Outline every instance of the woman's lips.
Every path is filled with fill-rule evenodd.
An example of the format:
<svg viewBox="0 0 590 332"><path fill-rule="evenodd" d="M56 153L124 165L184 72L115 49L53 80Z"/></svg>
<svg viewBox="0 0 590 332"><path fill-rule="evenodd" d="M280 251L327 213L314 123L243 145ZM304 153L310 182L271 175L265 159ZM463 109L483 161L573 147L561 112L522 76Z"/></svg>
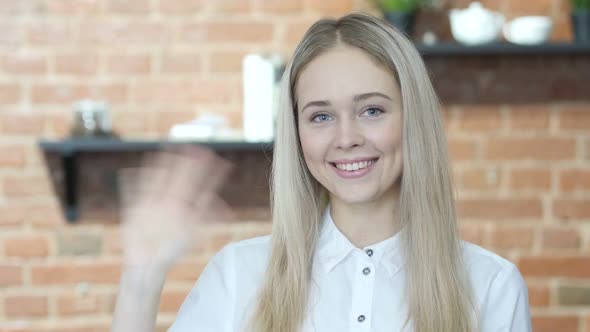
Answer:
<svg viewBox="0 0 590 332"><path fill-rule="evenodd" d="M345 179L353 179L360 178L372 171L378 161L377 157L371 164L364 168L356 170L346 171L347 170L342 170L336 167L335 163L330 163L330 164L337 175Z"/></svg>

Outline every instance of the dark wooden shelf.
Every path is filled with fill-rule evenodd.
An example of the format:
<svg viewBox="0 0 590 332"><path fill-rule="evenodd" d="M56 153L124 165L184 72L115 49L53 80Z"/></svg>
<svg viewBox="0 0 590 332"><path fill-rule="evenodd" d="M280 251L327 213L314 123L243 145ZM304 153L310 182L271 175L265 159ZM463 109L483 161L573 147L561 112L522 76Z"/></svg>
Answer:
<svg viewBox="0 0 590 332"><path fill-rule="evenodd" d="M84 138L80 139L48 140L43 139L39 141L39 145L42 150L48 152L57 152L66 154L70 153L85 152L106 152L129 151L148 151L185 144L196 144L206 146L215 151L264 151L272 149L272 142L268 143L237 142L223 141L184 141L162 140L127 140L104 138Z"/></svg>
<svg viewBox="0 0 590 332"><path fill-rule="evenodd" d="M77 221L79 217L79 203L78 192L79 172L78 168L80 154L108 152L122 153L131 152L146 152L153 151L185 144L196 144L205 146L215 151L233 151L244 152L249 151L258 152L271 152L273 147L272 142L267 143L234 142L206 141L181 141L159 140L123 140L112 138L85 138L81 139L47 140L43 139L38 142L40 149L45 153L51 153L58 154L61 160L61 166L63 171L64 213L67 220L72 223Z"/></svg>
<svg viewBox="0 0 590 332"><path fill-rule="evenodd" d="M458 43L450 42L444 42L431 45L417 44L416 46L421 54L425 56L463 56L474 55L478 56L495 55L563 55L590 54L590 44L572 43L550 43L528 46L520 45L504 42L500 42L474 46L466 46Z"/></svg>

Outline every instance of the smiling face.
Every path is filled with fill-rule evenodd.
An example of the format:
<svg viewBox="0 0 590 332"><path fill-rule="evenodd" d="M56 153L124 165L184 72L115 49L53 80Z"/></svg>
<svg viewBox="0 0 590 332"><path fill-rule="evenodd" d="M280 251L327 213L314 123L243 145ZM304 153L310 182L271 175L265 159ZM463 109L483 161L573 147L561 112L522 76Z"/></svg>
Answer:
<svg viewBox="0 0 590 332"><path fill-rule="evenodd" d="M298 128L305 161L313 177L328 190L332 203L336 200L351 204L373 202L393 199L399 190L397 184L402 172L402 111L400 91L396 80L390 71L376 62L366 53L360 49L348 46L343 46L332 49L312 60L302 71L296 84L296 97L298 108Z"/></svg>

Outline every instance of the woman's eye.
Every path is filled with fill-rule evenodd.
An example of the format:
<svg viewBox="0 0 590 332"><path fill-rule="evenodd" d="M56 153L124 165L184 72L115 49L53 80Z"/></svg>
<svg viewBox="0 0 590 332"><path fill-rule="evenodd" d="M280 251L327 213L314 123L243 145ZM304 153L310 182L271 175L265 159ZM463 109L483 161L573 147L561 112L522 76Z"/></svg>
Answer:
<svg viewBox="0 0 590 332"><path fill-rule="evenodd" d="M371 107L364 111L363 114L365 114L371 117L374 117L379 115L385 112L379 108L373 107Z"/></svg>
<svg viewBox="0 0 590 332"><path fill-rule="evenodd" d="M331 116L330 116L326 114L318 114L312 117L312 122L323 122L327 121L331 119Z"/></svg>

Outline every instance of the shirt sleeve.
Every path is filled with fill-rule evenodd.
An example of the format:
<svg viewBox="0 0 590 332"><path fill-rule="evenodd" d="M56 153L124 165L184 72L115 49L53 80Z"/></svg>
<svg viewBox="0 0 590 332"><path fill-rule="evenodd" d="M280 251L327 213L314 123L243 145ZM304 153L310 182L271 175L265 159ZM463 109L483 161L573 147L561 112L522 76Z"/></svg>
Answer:
<svg viewBox="0 0 590 332"><path fill-rule="evenodd" d="M233 262L234 258L230 245L228 245L210 259L191 291L184 301L178 313L175 322L167 332L228 332L232 330L234 314L235 290L235 268Z"/></svg>
<svg viewBox="0 0 590 332"><path fill-rule="evenodd" d="M501 270L491 284L488 295L488 300L481 314L482 332L532 332L529 302L528 291L525 281L514 264L511 264Z"/></svg>

